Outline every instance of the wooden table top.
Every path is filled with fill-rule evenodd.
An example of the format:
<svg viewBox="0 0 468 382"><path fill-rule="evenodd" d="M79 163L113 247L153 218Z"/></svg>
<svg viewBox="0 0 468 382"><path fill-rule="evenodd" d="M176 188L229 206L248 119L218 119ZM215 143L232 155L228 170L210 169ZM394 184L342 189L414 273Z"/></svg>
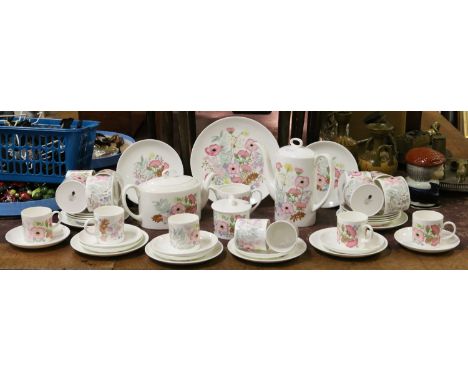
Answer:
<svg viewBox="0 0 468 382"><path fill-rule="evenodd" d="M227 242L223 241L225 248L223 254L209 262L190 266L179 266L163 264L149 258L142 249L131 254L118 257L102 258L84 255L74 251L69 245L70 238L59 245L41 250L26 250L14 247L5 241L5 235L7 231L21 224L20 219L0 218L0 269L208 269L240 270L255 269L334 269L338 270L361 269L468 269L468 222L466 218L466 212L468 208L468 194L448 192L442 192L440 212L445 215L445 220L452 220L457 226L457 233L461 240L459 247L447 253L431 255L413 252L403 248L394 240L393 235L396 229L380 232L389 240L389 247L379 254L370 257L358 259L345 259L330 256L315 250L308 242L308 236L316 230L336 225L336 209L320 209L317 214L317 223L312 227L300 228L300 236L307 242L307 251L299 257L288 262L276 264L258 264L239 259L230 254L226 247ZM463 155L468 156L468 145L465 138L444 119L436 114L423 113L423 128L429 126L436 118L442 122L442 133L447 136L447 146L452 153L457 156ZM268 196L255 212L254 217L273 219L273 202ZM212 212L208 205L203 212L201 224L202 229L213 231ZM151 239L167 231L146 230ZM71 236L80 231L73 228ZM405 225L410 226L411 218ZM408 210L409 216L413 210Z"/></svg>

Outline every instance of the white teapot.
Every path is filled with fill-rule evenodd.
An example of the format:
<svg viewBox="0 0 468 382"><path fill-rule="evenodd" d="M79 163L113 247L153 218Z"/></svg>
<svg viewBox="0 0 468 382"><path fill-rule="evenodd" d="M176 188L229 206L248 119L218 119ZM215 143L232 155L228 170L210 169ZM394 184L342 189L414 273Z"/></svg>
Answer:
<svg viewBox="0 0 468 382"><path fill-rule="evenodd" d="M303 146L302 140L298 138L294 138L290 140L290 144L279 149L275 162L275 168L272 167L271 160L268 156L267 150L259 145L265 158L265 176L271 197L275 200L275 220L286 220L291 222L297 227L305 227L313 225L316 219L316 210L324 204L333 187L329 187L326 193L319 201L315 201L317 193L317 159L323 157L327 162L330 169L330 184L334 184L334 167L331 158L325 154L315 154L314 151Z"/></svg>
<svg viewBox="0 0 468 382"><path fill-rule="evenodd" d="M208 174L203 183L192 177L187 175L177 176L171 177L164 174L162 177L154 178L138 185L132 184L125 187L122 193L122 205L129 215L141 223L142 227L150 229L167 229L168 225L167 221L169 216L180 213L186 212L201 215L201 211L206 204L208 199L208 189L214 174ZM129 189L134 189L137 193L139 214L134 214L128 207L126 199L126 195Z"/></svg>

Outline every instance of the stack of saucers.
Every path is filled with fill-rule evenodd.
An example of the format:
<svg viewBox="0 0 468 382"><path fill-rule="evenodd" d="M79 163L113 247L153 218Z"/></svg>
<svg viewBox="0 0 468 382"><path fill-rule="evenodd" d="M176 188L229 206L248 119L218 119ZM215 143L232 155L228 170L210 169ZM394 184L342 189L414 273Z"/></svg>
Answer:
<svg viewBox="0 0 468 382"><path fill-rule="evenodd" d="M64 212L63 214L64 218L63 219L63 223L71 226L78 227L83 227L87 219L93 218L93 213L88 211L88 210L83 211L85 212L77 213L70 213Z"/></svg>
<svg viewBox="0 0 468 382"><path fill-rule="evenodd" d="M136 226L125 224L124 227L124 237L122 241L118 242L103 243L97 240L96 236L84 230L75 235L70 242L71 246L77 251L89 255L105 257L122 255L130 253L141 248L147 244L149 237L147 233ZM89 227L90 230L93 227Z"/></svg>
<svg viewBox="0 0 468 382"><path fill-rule="evenodd" d="M403 211L398 211L385 214L380 212L372 216L368 216L368 222L374 229L379 230L388 229L396 227L401 225L407 222L408 218L407 214ZM344 204L338 209L337 214L341 212L352 211L352 209Z"/></svg>
<svg viewBox="0 0 468 382"><path fill-rule="evenodd" d="M171 244L170 233L161 235L155 238L145 247L145 251L148 256L153 259L164 263L185 265L201 263L212 259L220 255L223 251L223 245L219 242L217 237L212 233L201 230L199 232L200 240L199 244L191 248L185 249L176 248Z"/></svg>

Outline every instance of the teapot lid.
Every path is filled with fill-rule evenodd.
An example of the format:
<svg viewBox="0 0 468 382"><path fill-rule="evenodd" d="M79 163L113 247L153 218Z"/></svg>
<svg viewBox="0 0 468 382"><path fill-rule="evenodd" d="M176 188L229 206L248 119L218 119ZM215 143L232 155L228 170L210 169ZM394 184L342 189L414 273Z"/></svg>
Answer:
<svg viewBox="0 0 468 382"><path fill-rule="evenodd" d="M298 138L292 138L289 145L281 147L279 151L284 155L292 158L305 159L311 159L315 157L314 152L310 149L304 146L302 139Z"/></svg>
<svg viewBox="0 0 468 382"><path fill-rule="evenodd" d="M142 190L149 192L160 192L183 191L192 189L194 187L199 185L199 183L196 179L192 177L187 175L175 176L169 176L167 173L162 176L151 179L139 185Z"/></svg>
<svg viewBox="0 0 468 382"><path fill-rule="evenodd" d="M237 213L241 213L249 211L251 208L251 204L247 201L240 199L234 198L234 195L230 195L228 199L221 199L213 202L211 206L214 211L222 213L230 214Z"/></svg>

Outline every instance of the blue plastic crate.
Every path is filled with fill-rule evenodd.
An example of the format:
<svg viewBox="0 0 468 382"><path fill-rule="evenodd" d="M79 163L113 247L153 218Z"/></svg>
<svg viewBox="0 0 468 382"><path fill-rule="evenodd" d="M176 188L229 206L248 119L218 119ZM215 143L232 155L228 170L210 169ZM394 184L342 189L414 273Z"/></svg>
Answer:
<svg viewBox="0 0 468 382"><path fill-rule="evenodd" d="M60 183L68 170L83 169L90 169L96 133L99 122L95 121L80 121L82 127L78 127L78 121L74 121L69 129L60 128L60 119L37 119L31 117L30 121L35 125L30 127L13 127L5 126L0 118L0 181L7 181Z"/></svg>

